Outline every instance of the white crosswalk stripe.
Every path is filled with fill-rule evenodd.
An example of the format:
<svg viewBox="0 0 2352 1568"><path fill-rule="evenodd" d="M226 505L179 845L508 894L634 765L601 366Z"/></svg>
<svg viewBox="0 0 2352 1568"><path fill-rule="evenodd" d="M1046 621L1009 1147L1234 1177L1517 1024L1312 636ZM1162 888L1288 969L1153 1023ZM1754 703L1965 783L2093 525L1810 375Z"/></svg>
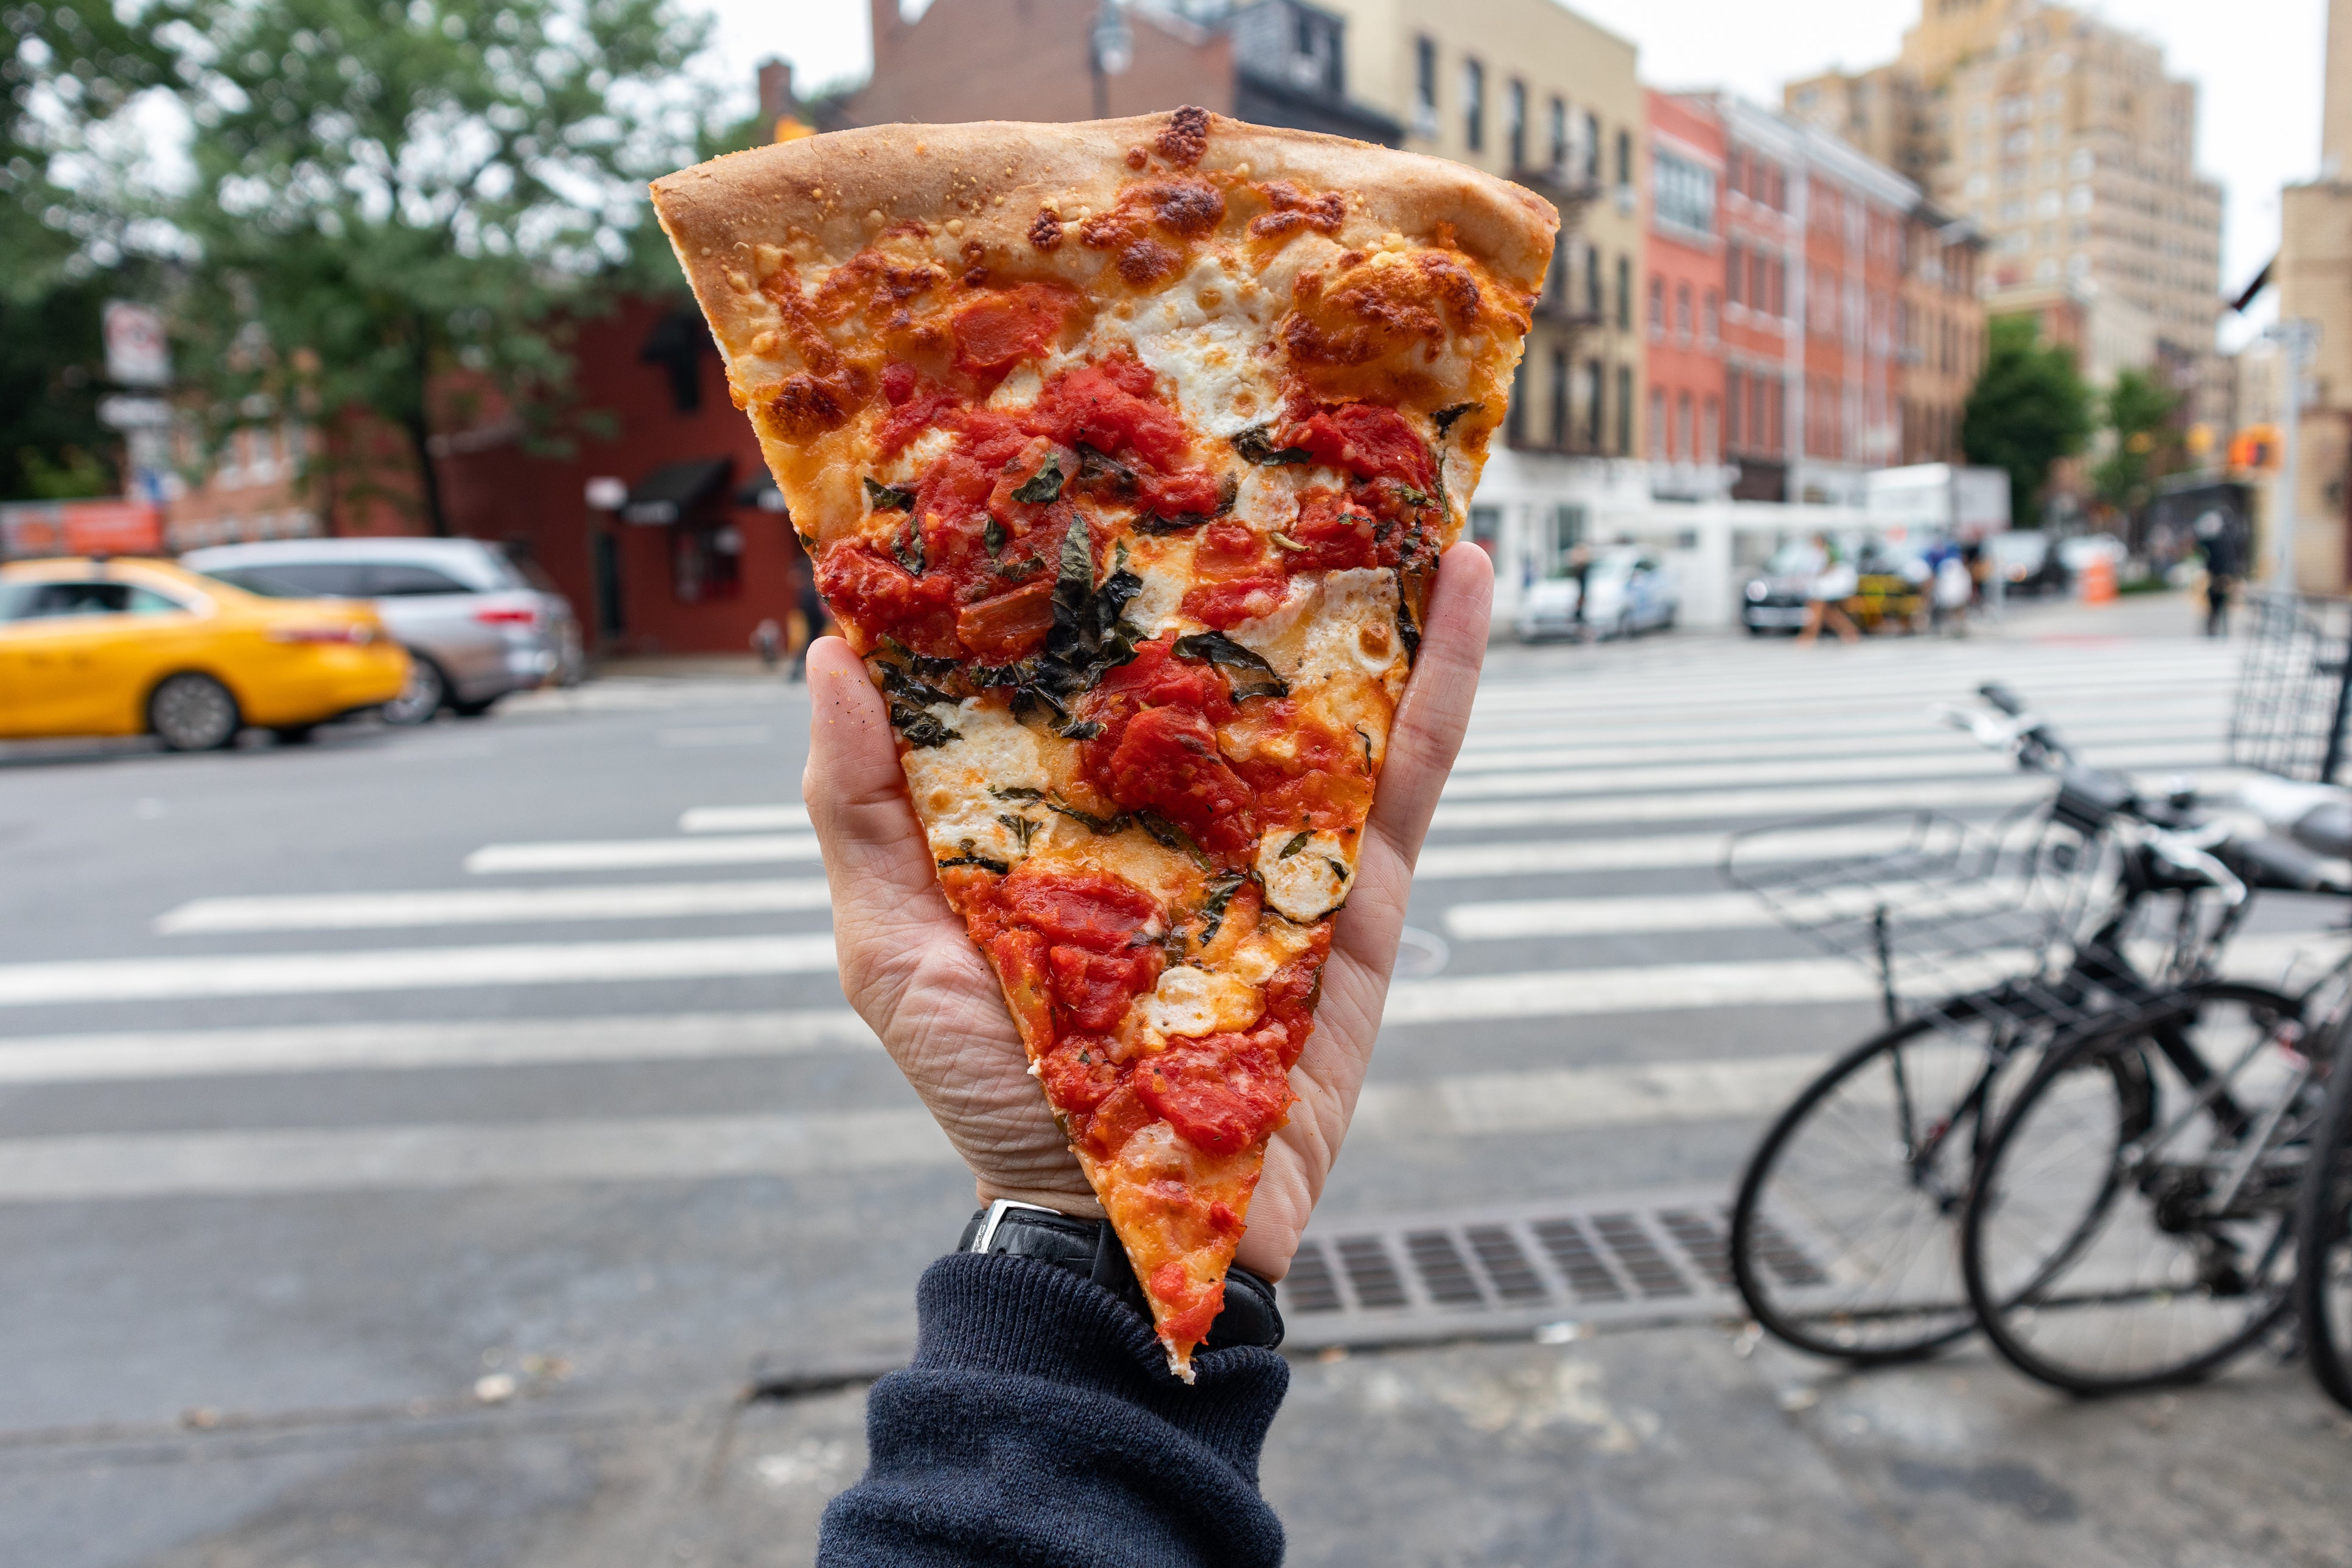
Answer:
<svg viewBox="0 0 2352 1568"><path fill-rule="evenodd" d="M2192 772L2217 784L2234 668L2226 652L2196 646L2048 648L2011 642L1794 652L1717 644L1654 645L1574 667L1499 656L1417 868L1414 921L1456 943L1448 970L1393 986L1383 1022L1391 1047L1421 1079L1375 1073L1357 1112L1356 1136L1373 1144L1765 1117L1819 1068L1819 1053L1755 1055L1733 1023L1757 1008L1787 1021L1823 1006L1860 1028L1879 999L1872 973L1780 933L1762 904L1712 879L1733 829L1835 813L1889 813L1888 820L1783 832L1751 846L1748 858L1854 856L1901 842L1906 811L1989 816L2053 789L1938 724L1927 710L1988 679L2011 679L2101 766ZM161 1085L208 1079L299 1083L330 1073L450 1074L623 1064L681 1070L694 1063L874 1060L879 1044L834 992L828 894L806 808L788 799L712 802L635 826L640 837L488 843L462 858L467 886L218 894L142 915L169 951L0 966L0 1005L45 1032L0 1039L0 1086ZM931 1120L902 1095L887 1105L814 1103L781 1112L158 1131L0 1138L0 1203L722 1178L949 1165L953 1157ZM671 748L758 745L782 734L782 693L709 682L671 690L616 682L517 705L524 714L700 709L654 736ZM1669 1014L1719 1019L1716 1054L1663 1061L1592 1061L1612 1019ZM813 1005L632 1013L629 988L792 976ZM1549 1022L1579 1046L1569 1062L1492 1070L1487 1038L1540 1039ZM2292 932L2242 941L2231 968L2265 978L2329 941ZM516 942L534 927L633 921L671 935ZM440 1017L368 1019L407 993L435 994ZM590 988L563 1009L511 1017L560 988ZM354 951L319 951L335 932L391 932ZM206 1003L201 1026L171 1026L170 1005ZM1657 938L1646 949L1580 945L1618 937ZM241 952L189 952L234 936ZM1673 960L1604 963L1631 951ZM1985 957L1987 977L2021 955ZM67 1013L105 1025L73 1033Z"/></svg>

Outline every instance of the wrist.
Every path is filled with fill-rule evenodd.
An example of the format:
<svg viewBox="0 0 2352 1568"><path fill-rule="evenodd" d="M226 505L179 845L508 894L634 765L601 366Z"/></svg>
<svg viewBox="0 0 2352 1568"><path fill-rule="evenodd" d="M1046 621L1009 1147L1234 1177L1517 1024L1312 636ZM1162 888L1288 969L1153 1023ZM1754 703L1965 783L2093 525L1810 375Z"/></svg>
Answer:
<svg viewBox="0 0 2352 1568"><path fill-rule="evenodd" d="M1008 1255L1030 1258L1087 1279L1118 1300L1147 1326L1151 1322L1149 1308L1126 1253L1108 1220L1072 1215L1057 1208L1011 1199L995 1199L972 1215L958 1242L957 1253ZM1284 1332L1272 1283L1238 1264L1227 1271L1223 1309L1202 1343L1210 1351L1241 1346L1278 1347Z"/></svg>

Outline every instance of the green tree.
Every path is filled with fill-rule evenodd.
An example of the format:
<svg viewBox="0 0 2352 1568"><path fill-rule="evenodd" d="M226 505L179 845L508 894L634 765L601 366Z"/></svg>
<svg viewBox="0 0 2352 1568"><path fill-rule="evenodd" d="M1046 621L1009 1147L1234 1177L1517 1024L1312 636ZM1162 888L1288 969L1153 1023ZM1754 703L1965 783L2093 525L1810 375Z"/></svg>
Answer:
<svg viewBox="0 0 2352 1568"><path fill-rule="evenodd" d="M96 417L103 372L100 317L106 297L139 293L151 270L124 259L121 212L89 188L59 182L57 165L84 154L87 131L116 115L136 93L157 83L166 57L141 26L123 21L101 0L58 0L54 3L0 4L10 46L0 58L0 500L48 500L110 492L118 436Z"/></svg>
<svg viewBox="0 0 2352 1568"><path fill-rule="evenodd" d="M399 433L407 472L384 478L368 440L310 442L307 460L346 499L378 492L415 509L433 533L449 530L432 452L435 436L499 400L537 437L560 436L571 385L570 327L615 291L655 279L674 289L677 270L651 222L644 182L689 160L700 125L699 89L685 73L709 29L665 0L157 0L181 8L157 33L172 49L173 90L190 121L194 181L163 209L194 257L174 315L179 368L212 437L294 408L333 430L356 413Z"/></svg>
<svg viewBox="0 0 2352 1568"><path fill-rule="evenodd" d="M2181 467L2178 436L2171 424L2181 399L2148 371L2127 368L2118 373L2113 386L2100 401L2101 422L2115 437L2114 447L2096 466L2092 476L2095 491L2103 500L2123 511L2136 513L2150 499L2156 480Z"/></svg>
<svg viewBox="0 0 2352 1568"><path fill-rule="evenodd" d="M1965 404L1961 436L1964 453L1970 463L2000 468L2010 474L2012 520L2020 526L2032 526L2038 514L2036 503L2053 462L2083 451L2092 429L2092 399L2069 349L2040 342L2039 322L2031 316L1998 317L1990 323L1987 362Z"/></svg>

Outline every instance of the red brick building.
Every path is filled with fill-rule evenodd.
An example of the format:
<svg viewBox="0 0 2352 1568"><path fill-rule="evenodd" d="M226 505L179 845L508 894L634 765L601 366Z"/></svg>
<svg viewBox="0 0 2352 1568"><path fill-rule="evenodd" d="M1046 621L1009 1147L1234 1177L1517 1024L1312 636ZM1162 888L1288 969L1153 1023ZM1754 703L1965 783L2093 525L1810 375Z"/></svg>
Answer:
<svg viewBox="0 0 2352 1568"><path fill-rule="evenodd" d="M1726 279L1720 194L1723 186L1725 139L1722 122L1704 100L1687 100L1654 90L1646 94L1652 174L1646 206L1647 275L1644 286L1645 380L1648 387L1647 452L1654 494L1698 499L1719 494L1723 448L1722 409L1724 370L1722 290Z"/></svg>

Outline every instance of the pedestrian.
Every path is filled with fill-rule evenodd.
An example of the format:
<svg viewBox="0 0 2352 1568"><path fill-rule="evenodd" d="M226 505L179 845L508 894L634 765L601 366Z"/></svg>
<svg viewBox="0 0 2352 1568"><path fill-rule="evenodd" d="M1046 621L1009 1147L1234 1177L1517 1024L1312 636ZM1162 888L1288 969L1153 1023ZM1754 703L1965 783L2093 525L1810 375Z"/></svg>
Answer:
<svg viewBox="0 0 2352 1568"><path fill-rule="evenodd" d="M796 600L792 614L795 625L793 631L793 662L787 679L794 682L804 679L811 646L828 630L826 609L815 580L814 564L804 551L798 552L791 568Z"/></svg>
<svg viewBox="0 0 2352 1568"><path fill-rule="evenodd" d="M2235 529L2219 508L2210 509L2196 521L2195 531L2205 565L2207 612L2204 633L2209 638L2227 637L2229 611L2237 583L2244 568Z"/></svg>
<svg viewBox="0 0 2352 1568"><path fill-rule="evenodd" d="M1258 1490L1258 1454L1288 1384L1274 1298L1342 1137L1377 1035L1418 848L1461 741L1475 692L1492 595L1492 563L1475 545L1458 543L1443 558L1349 896L1322 978L1323 1006L1293 1076L1307 1090L1271 1147L1224 1300L1189 1387L1173 1381L1138 1292L1097 1282L1125 1267L1089 1188L1033 1079L994 973L940 892L928 842L908 799L885 702L845 643L820 641L809 660L814 714L804 791L829 879L843 987L973 1171L979 1199L1040 1205L1009 1212L985 1254L958 1249L930 1265L917 1289L918 1339L913 1363L874 1384L867 1402L868 1470L828 1507L820 1530L819 1568L885 1563L1170 1565L1173 1568L1274 1568L1283 1558L1283 1529Z"/></svg>
<svg viewBox="0 0 2352 1568"><path fill-rule="evenodd" d="M1858 573L1835 542L1824 535L1816 535L1812 542L1812 554L1822 564L1811 574L1807 588L1808 619L1797 640L1806 646L1814 642L1825 625L1832 626L1842 642L1858 642L1860 634L1844 605L1859 587Z"/></svg>
<svg viewBox="0 0 2352 1568"><path fill-rule="evenodd" d="M1587 603L1593 556L1591 547L1581 539L1571 545L1566 559L1565 577L1575 584L1576 591L1572 617L1573 637L1578 642L1589 641L1591 631L1587 612Z"/></svg>
<svg viewBox="0 0 2352 1568"><path fill-rule="evenodd" d="M1974 577L1959 549L1948 542L1938 551L1930 584L1932 617L1937 628L1951 636L1966 636L1968 613L1976 591Z"/></svg>

